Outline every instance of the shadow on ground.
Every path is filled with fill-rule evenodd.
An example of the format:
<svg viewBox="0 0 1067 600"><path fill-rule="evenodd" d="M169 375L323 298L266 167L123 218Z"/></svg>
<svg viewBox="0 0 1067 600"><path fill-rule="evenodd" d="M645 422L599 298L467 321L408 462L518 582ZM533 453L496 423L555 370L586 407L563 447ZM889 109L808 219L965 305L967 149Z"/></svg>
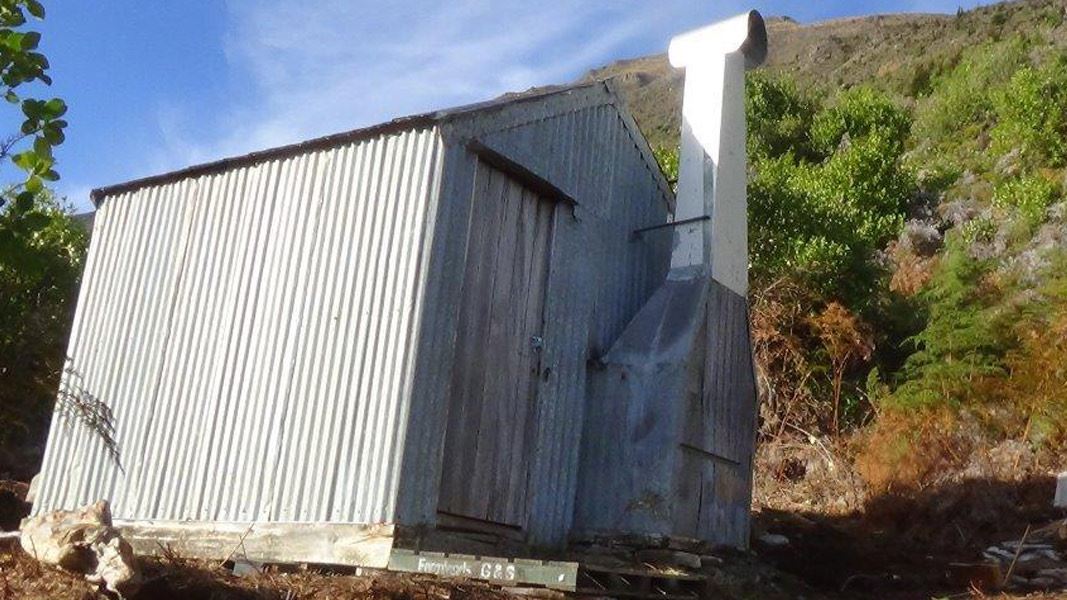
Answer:
<svg viewBox="0 0 1067 600"><path fill-rule="evenodd" d="M1051 505L1056 481L1050 477L1037 477L1020 481L972 480L898 493L886 493L867 500L863 510L842 516L763 509L756 517L757 531L785 535L789 544L777 546L756 542L756 549L761 558L828 594L844 597L895 598L928 598L972 592L969 575L963 577L953 563L982 563L982 551L990 545L1021 538L1029 525L1036 528L1062 518L1065 514Z"/></svg>

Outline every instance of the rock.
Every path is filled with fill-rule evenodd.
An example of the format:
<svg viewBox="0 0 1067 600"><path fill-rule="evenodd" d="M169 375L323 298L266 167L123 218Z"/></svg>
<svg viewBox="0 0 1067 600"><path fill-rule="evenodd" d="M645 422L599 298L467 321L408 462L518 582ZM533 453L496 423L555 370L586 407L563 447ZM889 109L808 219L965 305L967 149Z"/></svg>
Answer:
<svg viewBox="0 0 1067 600"><path fill-rule="evenodd" d="M700 553L706 551L708 546L703 540L678 536L670 536L667 541L667 548L692 553Z"/></svg>
<svg viewBox="0 0 1067 600"><path fill-rule="evenodd" d="M1037 571L1037 576L1055 579L1063 584L1067 584L1067 568L1052 568L1048 569L1044 569Z"/></svg>
<svg viewBox="0 0 1067 600"><path fill-rule="evenodd" d="M30 482L24 498L24 502L31 505L34 503L40 484L40 472L39 474L34 475Z"/></svg>
<svg viewBox="0 0 1067 600"><path fill-rule="evenodd" d="M719 567L724 565L724 559L718 556L712 555L700 555L701 566L704 568L715 567Z"/></svg>
<svg viewBox="0 0 1067 600"><path fill-rule="evenodd" d="M647 549L638 551L637 556L639 561L657 565L662 565L679 567L696 570L701 568L702 564L701 558L699 555L678 550L662 549Z"/></svg>
<svg viewBox="0 0 1067 600"><path fill-rule="evenodd" d="M941 205L938 209L939 215L943 223L948 226L959 227L976 218L980 215L981 211L980 205L973 200L954 200Z"/></svg>
<svg viewBox="0 0 1067 600"><path fill-rule="evenodd" d="M1047 209L1046 213L1050 221L1056 222L1058 223L1067 220L1067 202L1060 202L1055 204L1054 204ZM1065 178L1065 182L1067 182L1067 178Z"/></svg>
<svg viewBox="0 0 1067 600"><path fill-rule="evenodd" d="M939 230L932 223L916 220L911 220L906 222L900 234L898 244L902 250L920 257L931 257L942 247L943 237Z"/></svg>
<svg viewBox="0 0 1067 600"><path fill-rule="evenodd" d="M1000 561L1010 561L1014 560L1014 553L996 546L990 546L983 552L983 556L989 560Z"/></svg>
<svg viewBox="0 0 1067 600"><path fill-rule="evenodd" d="M93 504L74 510L45 513L25 519L22 525L20 543L26 553L45 564L59 567L66 571L83 575L88 581L102 585L108 590L122 597L129 597L135 594L140 587L141 579L136 567L132 548L113 526L107 501L99 501Z"/></svg>
<svg viewBox="0 0 1067 600"><path fill-rule="evenodd" d="M234 576L241 577L259 575L263 573L264 568L264 564L260 562L248 560L247 558L238 558L233 560L233 564L232 572Z"/></svg>
<svg viewBox="0 0 1067 600"><path fill-rule="evenodd" d="M1015 148L999 158L995 164L994 171L999 175L1003 177L1010 177L1018 175L1021 169L1021 149Z"/></svg>
<svg viewBox="0 0 1067 600"><path fill-rule="evenodd" d="M1033 450L1029 443L1018 440L1005 440L988 450L987 455L990 468L989 475L1000 480L1011 481L1018 481L1026 478L1033 469L1035 458Z"/></svg>
<svg viewBox="0 0 1067 600"><path fill-rule="evenodd" d="M769 533L765 533L759 537L758 540L760 544L769 547L781 547L788 546L790 542L786 536L779 534Z"/></svg>

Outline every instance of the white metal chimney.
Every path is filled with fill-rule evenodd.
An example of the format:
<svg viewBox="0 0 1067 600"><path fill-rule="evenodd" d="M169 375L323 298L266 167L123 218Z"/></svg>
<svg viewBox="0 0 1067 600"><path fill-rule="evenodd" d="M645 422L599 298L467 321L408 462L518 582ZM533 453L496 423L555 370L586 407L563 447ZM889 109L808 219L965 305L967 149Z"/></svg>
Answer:
<svg viewBox="0 0 1067 600"><path fill-rule="evenodd" d="M768 48L763 19L755 11L673 38L669 52L673 65L686 68L679 180L674 223L675 241L669 274L589 373L579 483L574 522L576 530L646 533L659 532L740 548L748 547L753 465L757 417L757 393L752 358L747 295L747 247L744 71L763 62Z"/></svg>
<svg viewBox="0 0 1067 600"><path fill-rule="evenodd" d="M746 144L744 72L762 63L767 53L767 37L763 19L756 10L674 37L668 48L672 66L685 69L682 128L677 195L676 222L682 223L677 228L671 270L701 267L716 280L743 297L747 294L748 278L746 176Z"/></svg>

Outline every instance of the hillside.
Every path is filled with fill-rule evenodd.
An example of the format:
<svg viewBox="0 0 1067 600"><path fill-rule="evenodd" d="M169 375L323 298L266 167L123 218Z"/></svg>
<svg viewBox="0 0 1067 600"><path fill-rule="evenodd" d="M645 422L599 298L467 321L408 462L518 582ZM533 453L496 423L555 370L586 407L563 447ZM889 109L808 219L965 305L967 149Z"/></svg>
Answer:
<svg viewBox="0 0 1067 600"><path fill-rule="evenodd" d="M958 15L902 14L840 19L802 25L787 17L768 17L769 55L763 70L770 73L790 75L802 87L828 90L845 88L860 84L872 85L905 97L927 92L932 78L955 64L966 49L979 43L997 40L1012 33L1032 31L1052 21L1058 22L1066 6L1063 1L1023 0L979 8ZM676 140L680 117L682 74L670 66L664 54L616 62L588 73L584 79L614 78L625 95L635 118L654 147L670 144ZM1067 48L1067 30L1060 26L1057 49Z"/></svg>

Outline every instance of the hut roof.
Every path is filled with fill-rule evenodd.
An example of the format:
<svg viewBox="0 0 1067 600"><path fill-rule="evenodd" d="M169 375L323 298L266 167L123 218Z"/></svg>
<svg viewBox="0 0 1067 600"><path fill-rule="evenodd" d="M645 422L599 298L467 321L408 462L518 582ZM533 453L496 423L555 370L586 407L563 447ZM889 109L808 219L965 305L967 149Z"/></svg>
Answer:
<svg viewBox="0 0 1067 600"><path fill-rule="evenodd" d="M397 118L383 123L236 156L221 159L94 189L91 193L92 202L98 207L105 197L187 178L222 172L234 168L338 146L392 133L441 124L462 117L467 117L513 105L538 101L549 97L602 86L614 100L613 104L625 115L624 121L630 129L650 168L660 181L661 187L669 188L645 138L638 128L609 79L568 85L535 88L525 92L505 94L492 100Z"/></svg>

